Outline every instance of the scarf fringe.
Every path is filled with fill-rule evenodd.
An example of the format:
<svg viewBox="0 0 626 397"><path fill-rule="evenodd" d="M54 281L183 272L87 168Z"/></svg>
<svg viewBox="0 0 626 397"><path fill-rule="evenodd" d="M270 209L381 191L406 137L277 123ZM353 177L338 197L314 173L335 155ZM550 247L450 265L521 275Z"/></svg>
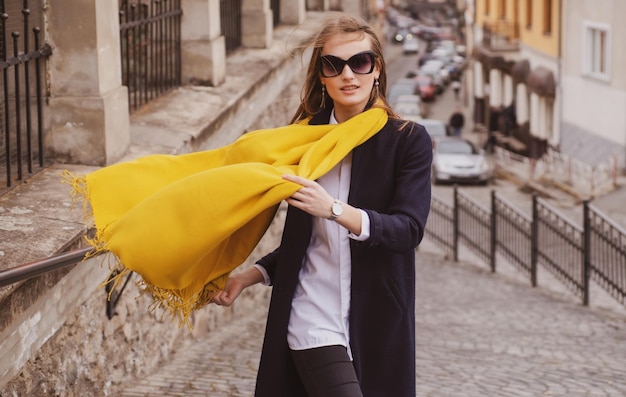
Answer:
<svg viewBox="0 0 626 397"><path fill-rule="evenodd" d="M162 311L163 315L168 314L174 319L178 319L178 326L181 327L185 326L190 330L194 329L191 320L192 312L200 309L210 303L217 293L223 289L229 274L226 274L208 283L198 292L189 297L185 296L185 290L171 290L158 287L148 283L143 279L136 283L142 294L148 294L153 301L149 306L149 310L153 312L159 309Z"/></svg>
<svg viewBox="0 0 626 397"><path fill-rule="evenodd" d="M165 289L150 284L142 278L134 284L141 290L138 298L146 294L154 301L148 306L149 311L154 312L161 308L162 312L161 319L167 315L178 320L178 327L186 326L190 330L194 329L191 319L192 312L206 306L225 285L230 273L228 273L205 285L200 291L189 297L186 289L178 290ZM117 273L100 284L99 288L108 288L108 295L106 299L110 300L114 291L132 271L124 266L114 254L108 250L107 243L102 237L106 227L96 231L94 238L84 237L86 243L94 249L86 254L83 261L104 254L100 266L106 266ZM85 176L77 176L65 169L60 175L63 183L70 185L71 189L70 196L72 200L70 210L74 208L77 200L82 200L82 212L83 220L89 219L93 216L89 202L89 191Z"/></svg>
<svg viewBox="0 0 626 397"><path fill-rule="evenodd" d="M82 200L82 209L83 221L89 219L92 215L89 204L89 190L86 178L86 176L77 176L68 170L65 170L60 173L61 181L71 187L70 195L71 199L70 211L73 209L77 200Z"/></svg>

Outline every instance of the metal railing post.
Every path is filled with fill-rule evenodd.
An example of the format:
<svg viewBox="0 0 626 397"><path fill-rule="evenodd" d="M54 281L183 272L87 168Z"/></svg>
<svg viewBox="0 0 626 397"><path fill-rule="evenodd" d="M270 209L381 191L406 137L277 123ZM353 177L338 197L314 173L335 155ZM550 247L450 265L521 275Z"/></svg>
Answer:
<svg viewBox="0 0 626 397"><path fill-rule="evenodd" d="M537 273L538 251L539 232L538 231L538 211L537 207L538 203L537 194L533 192L532 199L532 212L531 235L531 262L530 266L531 274L531 285L535 288L537 285Z"/></svg>
<svg viewBox="0 0 626 397"><path fill-rule="evenodd" d="M454 186L453 191L454 195L453 210L453 257L454 261L458 261L459 241L459 217L458 190L457 186Z"/></svg>
<svg viewBox="0 0 626 397"><path fill-rule="evenodd" d="M491 223L490 242L490 264L491 272L494 273L496 272L496 258L497 236L497 217L496 194L495 190L491 190L491 214L490 219Z"/></svg>
<svg viewBox="0 0 626 397"><path fill-rule="evenodd" d="M582 284L583 288L582 301L582 305L589 306L591 262L591 227L589 217L589 200L583 200L583 248L582 253L583 257L582 276Z"/></svg>

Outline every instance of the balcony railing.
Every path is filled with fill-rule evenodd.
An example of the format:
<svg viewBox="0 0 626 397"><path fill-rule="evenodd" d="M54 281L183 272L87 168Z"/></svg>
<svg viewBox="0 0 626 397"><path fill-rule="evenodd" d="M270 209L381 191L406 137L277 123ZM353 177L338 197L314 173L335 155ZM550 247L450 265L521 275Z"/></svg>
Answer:
<svg viewBox="0 0 626 397"><path fill-rule="evenodd" d="M519 24L502 20L495 23L483 23L483 32L482 45L486 48L496 51L514 51L519 50Z"/></svg>

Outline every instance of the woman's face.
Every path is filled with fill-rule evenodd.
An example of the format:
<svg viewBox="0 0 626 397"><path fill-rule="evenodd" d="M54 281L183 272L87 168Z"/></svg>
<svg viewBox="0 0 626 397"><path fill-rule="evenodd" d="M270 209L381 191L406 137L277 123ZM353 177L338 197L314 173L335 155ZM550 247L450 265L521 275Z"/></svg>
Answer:
<svg viewBox="0 0 626 397"><path fill-rule="evenodd" d="M374 80L378 78L380 73L373 57L366 52L371 51L371 44L369 38L356 33L338 35L330 39L324 46L321 53L323 63L321 82L326 88L327 95L333 100L336 119L341 123L363 111L370 97L374 84ZM341 60L346 61L350 60L349 65L342 65ZM333 77L323 77L336 73L340 73ZM333 62L336 67L333 69Z"/></svg>

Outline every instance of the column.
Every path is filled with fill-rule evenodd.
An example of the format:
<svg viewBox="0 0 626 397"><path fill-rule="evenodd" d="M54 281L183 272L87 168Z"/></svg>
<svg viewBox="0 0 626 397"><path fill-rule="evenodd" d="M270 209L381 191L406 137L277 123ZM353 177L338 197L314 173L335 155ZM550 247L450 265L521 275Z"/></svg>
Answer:
<svg viewBox="0 0 626 397"><path fill-rule="evenodd" d="M525 84L519 83L516 90L516 112L517 124L520 125L524 124L525 122L529 122L529 100Z"/></svg>
<svg viewBox="0 0 626 397"><path fill-rule="evenodd" d="M269 4L269 0L243 0L242 5L242 46L250 48L267 48L272 44L273 26L273 16Z"/></svg>
<svg viewBox="0 0 626 397"><path fill-rule="evenodd" d="M47 157L70 163L104 166L116 162L125 153L130 141L128 95L126 87L122 86L121 73L118 0L66 0L61 4L53 1L46 10L48 39L54 49L49 61L49 77L50 93L49 108L46 113L49 126L45 139Z"/></svg>
<svg viewBox="0 0 626 397"><path fill-rule="evenodd" d="M529 114L530 126L530 134L536 137L541 137L541 129L540 120L541 116L540 111L540 99L538 95L534 93L530 93L530 110Z"/></svg>
<svg viewBox="0 0 626 397"><path fill-rule="evenodd" d="M182 84L208 84L214 86L221 84L225 79L225 70L226 58L225 39L221 32L220 9L220 0L182 0L181 5L183 13L181 27L181 48Z"/></svg>
<svg viewBox="0 0 626 397"><path fill-rule="evenodd" d="M507 74L504 74L503 81L503 106L507 106L511 105L514 99L514 93L513 80L511 76Z"/></svg>
<svg viewBox="0 0 626 397"><path fill-rule="evenodd" d="M306 6L308 10L315 11L328 11L330 6L329 4L329 0L306 0Z"/></svg>
<svg viewBox="0 0 626 397"><path fill-rule="evenodd" d="M289 25L298 25L304 22L306 14L305 0L280 0L280 19L282 23Z"/></svg>
<svg viewBox="0 0 626 397"><path fill-rule="evenodd" d="M502 79L501 72L497 69L491 69L489 78L490 90L489 97L490 95L490 106L495 108L499 108L502 104Z"/></svg>

